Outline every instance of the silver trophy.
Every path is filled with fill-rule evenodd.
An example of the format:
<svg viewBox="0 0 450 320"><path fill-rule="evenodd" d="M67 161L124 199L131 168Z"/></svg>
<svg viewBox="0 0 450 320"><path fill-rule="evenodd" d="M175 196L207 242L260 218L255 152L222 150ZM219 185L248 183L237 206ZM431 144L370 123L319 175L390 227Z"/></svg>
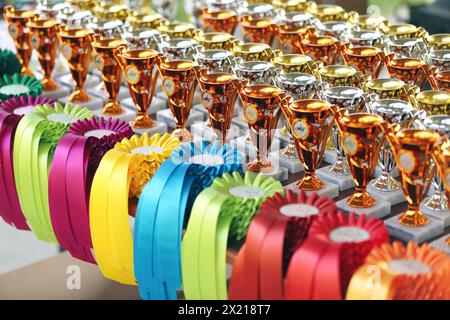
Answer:
<svg viewBox="0 0 450 320"><path fill-rule="evenodd" d="M427 56L427 62L434 66L435 66L441 71L450 69L450 50L435 50L430 52L429 52Z"/></svg>
<svg viewBox="0 0 450 320"><path fill-rule="evenodd" d="M122 38L127 42L128 47L130 50L141 49L153 49L161 52L160 43L162 42L160 39L161 36L157 30L153 29L138 29L136 30L130 30L126 31L122 34Z"/></svg>
<svg viewBox="0 0 450 320"><path fill-rule="evenodd" d="M352 24L348 22L344 21L330 21L326 22L322 22L317 24L317 28L318 30L321 35L334 37L338 39L341 39L344 34L354 31L359 29L358 25Z"/></svg>
<svg viewBox="0 0 450 320"><path fill-rule="evenodd" d="M391 37L385 36L384 39L384 44L386 48L388 53L394 53L396 58L414 58L421 59L427 55L427 48L425 44L422 39L418 38L399 38L395 39Z"/></svg>
<svg viewBox="0 0 450 320"><path fill-rule="evenodd" d="M169 59L174 60L193 60L194 54L202 50L203 47L196 42L195 40L187 38L174 38L172 39L167 36L163 35L161 39L160 46L161 50Z"/></svg>
<svg viewBox="0 0 450 320"><path fill-rule="evenodd" d="M209 71L224 72L228 73L231 72L231 69L235 62L235 58L233 54L226 50L218 50L212 49L210 50L198 50L194 53L193 58L195 62L201 66L206 67Z"/></svg>
<svg viewBox="0 0 450 320"><path fill-rule="evenodd" d="M379 32L372 30L356 30L352 29L346 31L341 37L341 41L348 42L354 46L372 46L379 47L382 43L382 36Z"/></svg>
<svg viewBox="0 0 450 320"><path fill-rule="evenodd" d="M236 58L236 63L233 64L232 69L233 72L238 78L248 80L250 84L254 85L261 84L273 84L274 77L278 75L279 71L272 63L263 61L245 61L241 58Z"/></svg>

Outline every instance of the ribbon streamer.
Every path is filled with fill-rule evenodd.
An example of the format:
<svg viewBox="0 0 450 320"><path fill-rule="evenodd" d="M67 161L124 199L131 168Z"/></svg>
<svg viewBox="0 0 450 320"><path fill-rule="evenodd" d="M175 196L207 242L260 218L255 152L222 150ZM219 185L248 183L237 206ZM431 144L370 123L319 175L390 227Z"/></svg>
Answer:
<svg viewBox="0 0 450 320"><path fill-rule="evenodd" d="M229 238L234 241L240 241L246 235L251 221L263 201L276 193L284 193L281 183L273 179L260 175L255 176L248 171L243 178L237 171L232 174L225 173L221 178L216 178L210 187L201 192L194 202L189 221L182 245L182 276L184 293L187 299L227 299L226 268L226 262L227 242Z"/></svg>
<svg viewBox="0 0 450 320"><path fill-rule="evenodd" d="M193 201L202 190L210 186L216 176L221 176L226 172L237 172L242 173L242 162L237 149L217 142L211 144L205 141L201 141L198 147L193 142L183 146L172 154L171 158L164 163L156 173L151 181L146 185L138 205L135 228L135 270L141 296L145 299L177 299L176 290L181 288L181 242L183 226L186 214L190 212Z"/></svg>
<svg viewBox="0 0 450 320"><path fill-rule="evenodd" d="M291 257L294 252L307 236L312 222L321 214L336 214L337 210L334 201L325 196L318 196L315 192L309 196L302 190L296 195L292 190L288 190L284 196L277 194L267 199L262 205L258 213L252 221L245 241L235 261L230 284L229 298L235 300L251 300L264 299L279 300L284 298L284 275Z"/></svg>
<svg viewBox="0 0 450 320"><path fill-rule="evenodd" d="M92 183L90 202L90 225L92 242L96 260L104 277L126 284L136 285L133 263L133 241L129 218L130 204L138 200L144 187L153 176L159 167L171 154L174 149L178 148L180 141L167 134L162 135L156 134L150 137L145 133L139 138L136 134L130 139L125 138L112 149L106 153L100 162Z"/></svg>
<svg viewBox="0 0 450 320"><path fill-rule="evenodd" d="M373 249L367 257L364 264L356 271L351 280L348 289L346 299L351 300L445 300L450 300L450 257L439 250L430 248L429 244L418 245L411 241L405 246L399 241L392 244L384 244L380 247Z"/></svg>
<svg viewBox="0 0 450 320"><path fill-rule="evenodd" d="M31 96L20 96L6 100L0 104L0 196L0 215L5 222L21 230L30 230L22 211L17 193L16 185L14 177L13 164L13 153L12 155L14 137L16 128L23 115L34 110L35 106L46 103L52 105L55 103L52 99L40 96L35 97Z"/></svg>
<svg viewBox="0 0 450 320"><path fill-rule="evenodd" d="M49 171L56 145L65 134L72 123L77 120L92 117L91 113L88 109L67 104L63 107L60 103L55 103L54 108L47 104L37 106L35 111L23 117L17 127L14 142L13 156L14 172L17 190L23 212L31 229L38 239L49 242L56 242L50 218L48 199L48 183Z"/></svg>
<svg viewBox="0 0 450 320"><path fill-rule="evenodd" d="M35 78L28 75L21 76L17 73L12 75L4 74L3 77L0 77L0 102L1 102L13 97L22 95L27 96L37 96L42 93L43 89L41 82Z"/></svg>
<svg viewBox="0 0 450 320"><path fill-rule="evenodd" d="M96 263L91 250L92 244L89 226L89 203L90 191L93 178L101 159L107 151L113 148L116 143L126 138L131 138L133 131L127 122L108 118L93 118L77 121L71 125L68 132L57 145L49 176L49 200L51 221L55 235L61 247L69 251L74 257L92 263Z"/></svg>
<svg viewBox="0 0 450 320"><path fill-rule="evenodd" d="M337 214L330 214L318 216L311 226L308 237L293 255L287 272L285 294L285 299L306 300L330 300L343 299L349 282L353 274L363 263L371 249L389 241L388 233L382 221L372 217L367 220L364 214L357 218L353 212L346 216L343 212Z"/></svg>

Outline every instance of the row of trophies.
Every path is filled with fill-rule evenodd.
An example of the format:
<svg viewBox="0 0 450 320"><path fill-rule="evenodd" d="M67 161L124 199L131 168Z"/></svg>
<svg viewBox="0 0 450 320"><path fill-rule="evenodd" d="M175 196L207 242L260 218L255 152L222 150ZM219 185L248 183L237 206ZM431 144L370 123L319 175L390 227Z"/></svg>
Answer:
<svg viewBox="0 0 450 320"><path fill-rule="evenodd" d="M450 142L446 139L450 131L450 34L430 35L422 28L407 24L391 24L383 17L347 12L337 5L323 5L302 1L276 1L272 4L217 0L209 1L199 12L201 20L195 21L203 30L195 24L169 21L153 12L129 12L124 6L103 4L96 8L95 2L78 0L32 11L5 7L3 12L16 47L23 74L33 74L28 67L33 48L37 53L43 75L42 83L46 93L56 89L58 85L51 77L59 49L67 61L75 86L67 102L83 104L92 99L83 89L92 59L101 76L109 100L102 109L103 116L119 116L125 111L116 98L124 76L138 115L131 123L134 129L151 129L155 124L147 113L153 97L161 87L165 93L177 127L172 134L184 142L192 140L192 135L186 128L198 82L201 104L208 113L211 127L218 132L217 138L227 144L234 111L241 108L236 101L240 96L243 117L249 129L248 138L256 150L255 159L246 166L247 170L273 174L274 167L268 154L274 135L285 136L289 143L280 156L304 166L305 176L291 188L337 196L339 191L355 187L354 195L337 203L340 209L382 217L390 214L390 207L407 199L408 209L402 215L386 220L387 226L397 238L421 242L441 234L450 223L446 190L450 193ZM323 157L328 157L334 165L318 169ZM432 184L434 193L426 201L422 202ZM277 129L282 113L285 120L284 128ZM394 178L396 166L401 175L401 183ZM379 163L380 175L370 182ZM239 32L243 32L243 41L237 40ZM434 90L424 90L428 82Z"/></svg>

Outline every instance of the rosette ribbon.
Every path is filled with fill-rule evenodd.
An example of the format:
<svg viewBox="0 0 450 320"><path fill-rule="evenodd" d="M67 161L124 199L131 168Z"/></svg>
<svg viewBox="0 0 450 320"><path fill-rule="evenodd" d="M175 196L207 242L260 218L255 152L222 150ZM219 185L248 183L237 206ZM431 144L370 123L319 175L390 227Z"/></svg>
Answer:
<svg viewBox="0 0 450 320"><path fill-rule="evenodd" d="M129 217L130 212L140 196L144 187L160 166L180 144L179 139L171 137L168 133L161 136L157 134L150 137L145 132L140 138L135 134L131 139L125 138L105 154L98 167L92 183L90 199L90 223L91 237L96 261L101 271L105 277L126 284L136 284L133 263L133 240Z"/></svg>
<svg viewBox="0 0 450 320"><path fill-rule="evenodd" d="M93 115L88 109L77 106L68 105L63 106L56 102L54 107L47 104L37 106L35 111L23 117L17 127L14 142L13 157L14 171L17 190L23 212L31 229L38 239L49 242L57 242L51 224L48 199L48 183L49 171L53 158L56 146L73 122L82 119L89 118Z"/></svg>
<svg viewBox="0 0 450 320"><path fill-rule="evenodd" d="M432 249L427 243L421 246L411 241L405 246L400 242L395 242L391 244L385 244L372 250L365 260L365 264L360 267L353 276L349 285L346 298L352 300L450 300L450 257L438 249Z"/></svg>
<svg viewBox="0 0 450 320"><path fill-rule="evenodd" d="M293 255L288 268L286 279L285 298L299 300L338 300L343 299L349 282L353 274L364 262L371 249L389 241L388 233L382 221L372 217L367 220L364 214L358 217L352 212L347 217L344 213L340 212L336 214L319 215L311 225L308 237Z"/></svg>
<svg viewBox="0 0 450 320"><path fill-rule="evenodd" d="M15 53L10 50L6 49L1 49L0 47L0 77L2 77L6 74L11 75L16 73L20 73L21 69L21 65Z"/></svg>
<svg viewBox="0 0 450 320"><path fill-rule="evenodd" d="M89 222L89 200L92 181L100 161L106 152L113 148L116 143L126 138L131 138L133 131L127 122L108 118L93 118L78 121L72 124L67 133L57 145L50 171L49 180L49 200L51 221L55 235L61 247L67 250L75 257L84 261L95 263L92 251L92 245Z"/></svg>
<svg viewBox="0 0 450 320"><path fill-rule="evenodd" d="M36 105L46 104L54 105L55 102L50 98L39 96L35 97L31 96L20 96L11 98L0 103L0 195L0 215L5 222L21 230L30 230L22 211L18 196L14 177L13 162L13 148L15 132L19 122L24 115L34 110Z"/></svg>
<svg viewBox="0 0 450 320"><path fill-rule="evenodd" d="M185 216L189 214L195 199L202 190L210 186L215 177L221 176L225 173L235 172L242 173L242 160L237 149L217 142L211 144L205 141L200 141L198 145L193 142L183 146L172 154L171 158L162 165L153 178L145 187L138 205L135 228L135 271L142 299L177 299L176 290L181 288L181 240Z"/></svg>
<svg viewBox="0 0 450 320"><path fill-rule="evenodd" d="M301 189L297 195L291 190L287 190L285 196L277 194L267 199L262 205L258 213L251 222L245 243L241 248L234 263L229 292L229 298L239 300L279 300L284 298L284 275L293 253L303 242L308 234L310 225L320 214L336 214L337 210L334 202L326 196L318 196L315 192L308 196Z"/></svg>
<svg viewBox="0 0 450 320"><path fill-rule="evenodd" d="M37 96L42 93L43 89L41 82L35 78L28 75L22 76L18 73L11 75L6 74L0 77L0 102L16 96L20 96L22 95L26 96L30 95L33 96Z"/></svg>
<svg viewBox="0 0 450 320"><path fill-rule="evenodd" d="M188 299L227 299L226 266L227 242L229 238L233 241L240 241L245 237L252 219L265 199L277 193L283 194L284 190L280 182L262 175L255 175L247 171L243 178L237 171L231 174L226 173L220 178L216 178L210 187L201 192L194 202L189 221L182 245L182 274L184 295Z"/></svg>

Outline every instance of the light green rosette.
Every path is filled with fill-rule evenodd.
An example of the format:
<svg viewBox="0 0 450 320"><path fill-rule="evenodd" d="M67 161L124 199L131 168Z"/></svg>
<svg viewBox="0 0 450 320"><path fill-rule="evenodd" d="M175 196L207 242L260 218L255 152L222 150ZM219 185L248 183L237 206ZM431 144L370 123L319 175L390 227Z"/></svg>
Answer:
<svg viewBox="0 0 450 320"><path fill-rule="evenodd" d="M35 97L36 96L41 94L43 90L41 82L35 78L27 75L21 76L18 74L10 75L4 74L0 79L0 102L16 96L20 96L22 95L27 96L31 95Z"/></svg>
<svg viewBox="0 0 450 320"><path fill-rule="evenodd" d="M271 178L260 175L255 176L248 171L243 178L237 171L232 174L225 173L221 178L216 178L211 186L200 193L194 204L182 245L182 268L183 288L186 299L227 299L226 268L227 243L229 238L233 240L240 240L245 237L252 219L265 199L277 193L284 193L281 183Z"/></svg>
<svg viewBox="0 0 450 320"><path fill-rule="evenodd" d="M78 120L93 117L88 109L77 106L56 104L54 108L48 104L37 106L35 111L22 118L18 125L14 139L13 162L15 179L18 193L23 212L30 227L38 239L50 242L57 242L53 231L49 213L48 194L48 176L56 145L65 134L72 123Z"/></svg>

